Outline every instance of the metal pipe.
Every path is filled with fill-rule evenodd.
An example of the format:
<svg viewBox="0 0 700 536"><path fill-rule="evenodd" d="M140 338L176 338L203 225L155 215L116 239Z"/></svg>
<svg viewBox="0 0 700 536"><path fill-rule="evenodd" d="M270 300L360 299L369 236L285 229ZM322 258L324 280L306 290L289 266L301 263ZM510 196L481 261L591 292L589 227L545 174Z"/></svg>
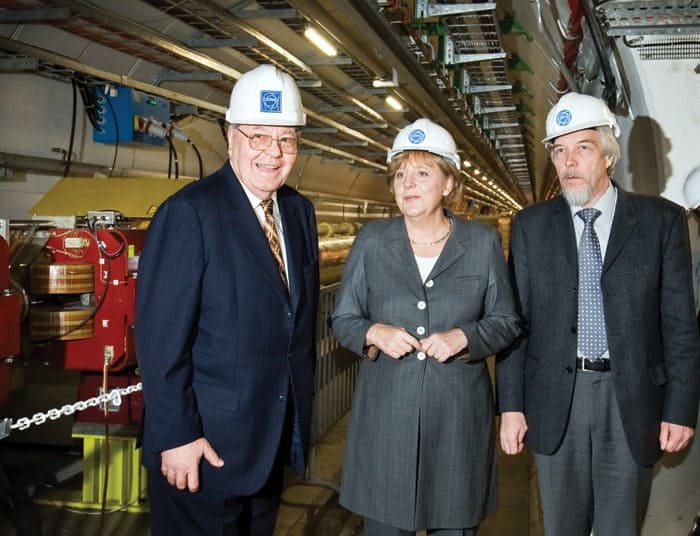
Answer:
<svg viewBox="0 0 700 536"><path fill-rule="evenodd" d="M535 6L538 29L545 39L552 53L556 54L555 64L565 79L571 91L578 91L578 85L569 70L565 63L562 55L556 45L548 30L544 25L540 0L535 0Z"/></svg>
<svg viewBox="0 0 700 536"><path fill-rule="evenodd" d="M65 161L61 159L56 159L0 152L0 167L5 167L15 171L62 176L65 168ZM106 176L110 174L110 167L94 164L79 162L72 162L71 167L74 176L83 176L87 177ZM166 178L168 174L124 168L115 168L112 172L112 177L141 177ZM180 176L180 180L184 178L194 179L196 177L188 177Z"/></svg>
<svg viewBox="0 0 700 536"><path fill-rule="evenodd" d="M340 238L322 238L319 242L319 246L320 268L327 268L344 264L355 237L352 236Z"/></svg>
<svg viewBox="0 0 700 536"><path fill-rule="evenodd" d="M319 237L336 237L340 236L345 237L355 234L362 224L357 222L343 222L339 223L319 222L317 225L317 229Z"/></svg>
<svg viewBox="0 0 700 536"><path fill-rule="evenodd" d="M617 102L617 95L616 82L612 70L604 45L604 38L599 25L595 23L593 8L589 0L580 0L591 35L603 70L604 80L604 88L602 97L613 110Z"/></svg>

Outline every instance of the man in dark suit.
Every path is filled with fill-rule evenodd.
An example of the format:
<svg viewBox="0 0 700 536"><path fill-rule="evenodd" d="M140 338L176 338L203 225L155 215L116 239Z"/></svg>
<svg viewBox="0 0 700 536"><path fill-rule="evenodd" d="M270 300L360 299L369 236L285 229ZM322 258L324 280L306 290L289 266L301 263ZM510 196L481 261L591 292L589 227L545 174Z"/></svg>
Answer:
<svg viewBox="0 0 700 536"><path fill-rule="evenodd" d="M594 97L572 93L561 98L548 115L546 143L559 178L563 195L520 211L513 223L510 262L525 335L508 351L499 356L497 371L502 447L508 455L520 452L525 442L535 453L546 534L550 536L589 536L592 528L597 536L638 535L648 501L653 466L663 451L674 452L686 448L695 431L700 387L700 340L693 307L688 231L684 209L666 200L627 193L609 179L619 154L617 121L603 101Z"/></svg>
<svg viewBox="0 0 700 536"><path fill-rule="evenodd" d="M306 123L300 96L292 77L270 65L262 65L243 75L234 87L226 117L229 161L217 172L180 190L160 207L149 228L145 249L140 259L136 327L137 353L144 391L143 459L148 471L153 535L271 535L280 501L284 463L289 463L303 477L309 440L315 358L315 327L319 285L318 247L314 212L311 202L284 184L297 158L298 127Z"/></svg>

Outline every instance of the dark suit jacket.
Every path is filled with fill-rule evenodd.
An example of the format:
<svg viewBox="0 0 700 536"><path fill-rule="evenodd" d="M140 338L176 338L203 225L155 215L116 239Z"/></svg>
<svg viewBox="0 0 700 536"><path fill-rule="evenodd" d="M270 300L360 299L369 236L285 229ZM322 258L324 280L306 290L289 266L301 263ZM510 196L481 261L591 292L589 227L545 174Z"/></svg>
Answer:
<svg viewBox="0 0 700 536"><path fill-rule="evenodd" d="M634 457L640 465L652 465L660 455L659 438L660 420L692 427L696 424L700 386L700 345L692 296L691 266L686 217L682 208L664 199L628 193L618 188L618 199L603 266L602 287L611 364L616 394L627 439ZM512 231L510 265L523 318L525 335L508 351L499 356L497 374L500 411L525 411L529 427L525 442L536 452L547 454L554 452L564 435L574 386L577 339L577 248L570 208L562 196L524 209L515 218Z"/></svg>
<svg viewBox="0 0 700 536"><path fill-rule="evenodd" d="M201 486L205 489L248 495L258 490L267 479L277 453L288 403L295 404L299 447L292 457L295 469L302 475L310 428L315 358L315 328L319 281L318 249L315 218L311 202L286 185L277 192L288 259L289 294L285 289L259 221L229 163L219 171L178 191L160 207L149 228L146 245L139 264L136 325L137 356L143 382L145 411L143 424L143 462L150 470L159 470L160 452L205 437L226 463L219 470L202 461Z"/></svg>

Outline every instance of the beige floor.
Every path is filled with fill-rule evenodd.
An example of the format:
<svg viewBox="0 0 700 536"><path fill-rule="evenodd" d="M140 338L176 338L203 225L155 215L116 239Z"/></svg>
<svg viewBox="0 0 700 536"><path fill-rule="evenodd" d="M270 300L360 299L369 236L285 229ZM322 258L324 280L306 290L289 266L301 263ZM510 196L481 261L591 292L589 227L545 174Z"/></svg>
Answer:
<svg viewBox="0 0 700 536"><path fill-rule="evenodd" d="M347 419L343 417L317 444L314 450L310 482L304 483L290 477L283 496L283 501L275 536L359 536L363 535L361 519L337 505L337 494L333 491L339 481ZM665 457L657 468L649 512L642 536L687 536L700 503L700 442L696 441L685 454ZM499 511L483 523L478 536L538 536L542 534L537 495L534 484L535 472L530 458L526 453L515 457L498 456L500 486ZM39 506L44 536L98 535L100 516L94 511L75 512L65 508ZM148 514L113 512L105 516L102 536L149 536ZM0 536L15 536L15 532L6 519L0 519ZM3 464L14 463L0 448ZM25 459L31 459L34 454L29 448L21 453ZM37 464L49 462L49 456L44 455L41 460L34 460ZM39 497L50 490L39 489L37 493Z"/></svg>
<svg viewBox="0 0 700 536"><path fill-rule="evenodd" d="M363 534L361 518L338 506L336 489L339 482L347 418L343 418L315 445L309 481L303 482L290 475L285 490L275 533L276 536L359 536ZM499 460L500 470L511 484L501 485L501 507L498 514L488 519L483 526L479 536L519 536L528 535L530 501L528 491L528 479L532 477L525 456ZM100 517L97 512L77 510L40 505L43 535L59 536L97 534L100 526ZM102 536L148 536L148 514L113 512L105 516ZM14 536L15 532L6 520L0 520L0 535ZM60 496L61 490L39 490L38 497L42 498ZM66 489L66 495L75 491Z"/></svg>
<svg viewBox="0 0 700 536"><path fill-rule="evenodd" d="M347 423L346 415L316 443L312 457L311 482L305 484L289 476L275 536L362 536L362 519L338 506L334 489L339 482ZM44 485L51 481L50 474L71 462L81 464L80 447L72 455L64 450L73 444L73 419L63 418L27 430L0 441L0 464L7 470L37 484L36 497L79 495L83 476L78 476L52 489ZM690 449L680 454L665 456L656 467L650 505L642 536L687 536L695 516L700 508L700 438L696 438ZM541 536L542 532L534 466L530 456L525 453L515 457L508 457L499 453L499 510L482 524L479 536ZM34 365L26 370L27 388L13 395L10 405L2 410L12 416L32 415L34 411L61 406L65 401L77 399L78 373ZM101 522L99 512L82 510L77 512L67 508L35 506L40 513L43 536L69 536L98 535ZM118 511L104 515L102 536L149 536L148 515ZM0 509L0 536L15 536L16 532ZM118 482L119 476L109 476L111 481Z"/></svg>

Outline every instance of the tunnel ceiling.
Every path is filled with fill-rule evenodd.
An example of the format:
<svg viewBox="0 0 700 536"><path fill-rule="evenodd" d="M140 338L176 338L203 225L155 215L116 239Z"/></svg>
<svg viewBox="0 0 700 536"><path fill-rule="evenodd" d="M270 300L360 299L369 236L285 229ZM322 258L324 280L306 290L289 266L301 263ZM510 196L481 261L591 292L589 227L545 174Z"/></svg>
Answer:
<svg viewBox="0 0 700 536"><path fill-rule="evenodd" d="M606 49L609 38L630 20L629 14L652 5L668 10L668 0L602 2L595 6L593 0L546 0L479 2L412 0L311 1L149 0L60 1L54 0L0 1L0 67L6 72L32 72L67 81L79 79L82 84L122 84L171 99L175 118L190 115L222 121L231 88L241 74L260 63L273 63L294 76L301 88L309 123L302 132L302 152L319 155L324 162L348 166L359 172L383 173L386 152L400 128L419 117L429 117L445 126L456 138L462 159L470 163L462 169L469 198L506 213L548 196L556 188L541 143L546 112L561 94L571 89L593 93L595 83L614 95L619 91L602 72L596 49ZM338 48L336 57L325 56L303 34L311 26ZM400 110L393 110L384 100L391 95L399 101ZM647 10L644 14L647 25L655 23Z"/></svg>

